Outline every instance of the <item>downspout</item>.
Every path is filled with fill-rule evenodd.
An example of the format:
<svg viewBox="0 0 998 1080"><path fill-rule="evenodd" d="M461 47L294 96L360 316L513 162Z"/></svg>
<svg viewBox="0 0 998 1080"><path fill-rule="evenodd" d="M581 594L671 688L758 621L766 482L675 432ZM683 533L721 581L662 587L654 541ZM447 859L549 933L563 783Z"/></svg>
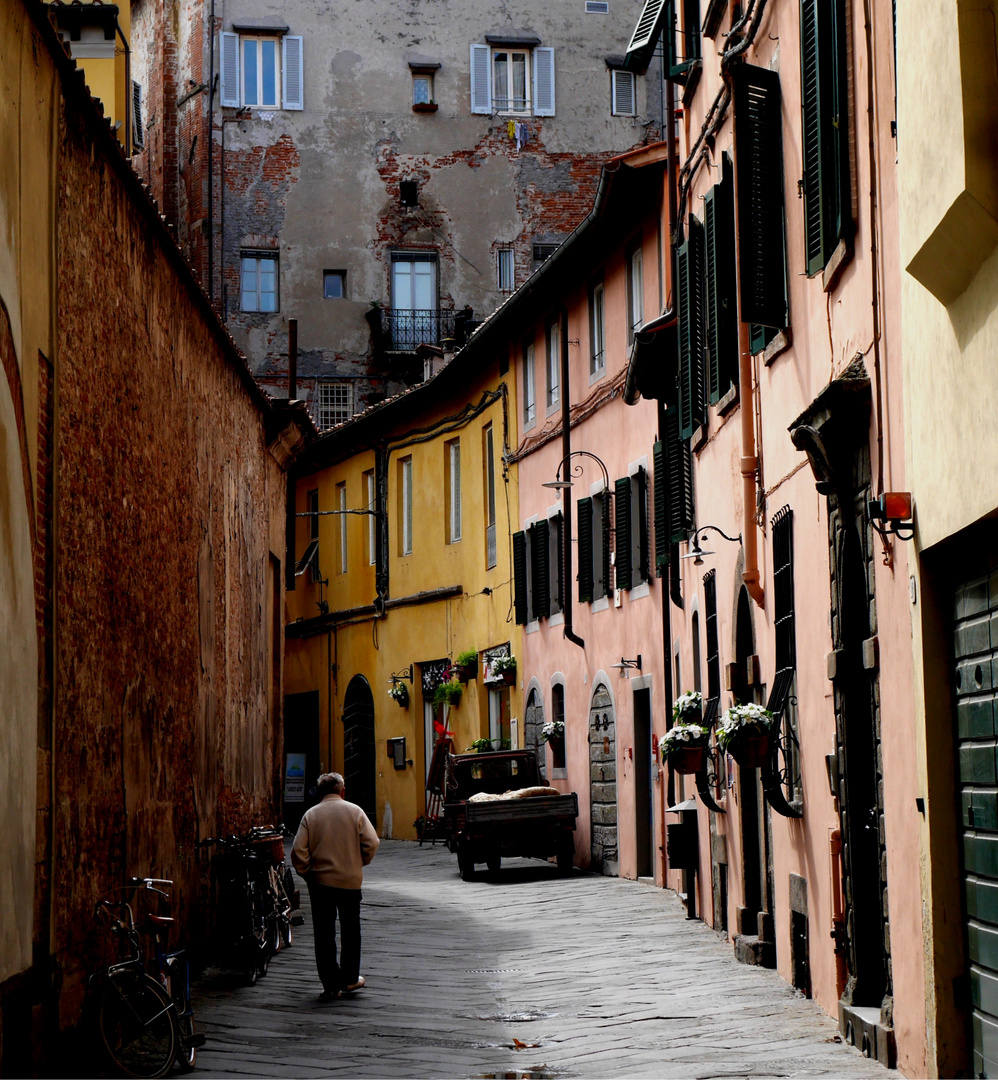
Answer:
<svg viewBox="0 0 998 1080"><path fill-rule="evenodd" d="M742 578L749 594L758 606L763 606L764 597L758 561L758 541L756 523L758 461L754 420L754 395L752 361L749 327L742 316L740 248L740 220L738 201L736 196L735 235L736 302L738 314L739 384L741 447L740 466L743 490L742 527L741 531L744 559ZM737 193L739 161L737 141L737 117L735 113L735 96L729 84L730 72L725 70L725 81L731 94L735 193Z"/></svg>
<svg viewBox="0 0 998 1080"><path fill-rule="evenodd" d="M581 648L585 649L585 642L573 630L572 585L572 511L571 488L567 487L562 489L563 505L563 559L565 570L563 604L564 626L564 637ZM558 309L560 328L560 380L562 439L562 464L567 470L571 451L570 418L569 350L568 311L564 304L559 304Z"/></svg>
<svg viewBox="0 0 998 1080"><path fill-rule="evenodd" d="M208 192L207 223L208 241L207 264L208 294L210 300L214 300L213 212L214 208L213 196L213 118L215 87L214 64L215 20L215 0L211 0L209 38L209 69L207 133L208 165Z"/></svg>

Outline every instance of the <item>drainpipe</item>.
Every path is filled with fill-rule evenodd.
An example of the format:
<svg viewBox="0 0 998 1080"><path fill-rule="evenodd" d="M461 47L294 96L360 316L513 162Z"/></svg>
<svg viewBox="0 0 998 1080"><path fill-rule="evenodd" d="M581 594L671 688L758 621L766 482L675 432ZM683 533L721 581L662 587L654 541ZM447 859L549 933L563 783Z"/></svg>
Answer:
<svg viewBox="0 0 998 1080"><path fill-rule="evenodd" d="M585 649L585 641L573 632L572 586L572 511L571 488L567 487L562 489L563 503L563 559L565 568L563 606L564 624L564 637L581 648ZM562 436L562 464L567 470L571 449L570 422L569 364L568 355L569 337L567 308L562 303L558 308L560 327L560 381Z"/></svg>
<svg viewBox="0 0 998 1080"><path fill-rule="evenodd" d="M214 210L213 187L213 118L215 87L214 62L215 27L215 0L211 0L209 38L209 65L207 139L208 160L207 164L208 196L207 218L208 231L207 272L209 300L214 301L214 255L213 218Z"/></svg>
<svg viewBox="0 0 998 1080"><path fill-rule="evenodd" d="M741 444L740 469L743 487L742 538L744 557L743 581L751 598L761 607L764 600L758 561L758 540L755 516L757 497L758 456L755 437L753 376L749 326L742 318L740 255L740 220L736 196L735 233L735 262L737 282L736 299L738 313L739 385ZM739 159L737 141L737 118L734 114L735 95L730 84L730 73L725 71L725 79L731 94L733 119L734 169L735 193L738 189Z"/></svg>

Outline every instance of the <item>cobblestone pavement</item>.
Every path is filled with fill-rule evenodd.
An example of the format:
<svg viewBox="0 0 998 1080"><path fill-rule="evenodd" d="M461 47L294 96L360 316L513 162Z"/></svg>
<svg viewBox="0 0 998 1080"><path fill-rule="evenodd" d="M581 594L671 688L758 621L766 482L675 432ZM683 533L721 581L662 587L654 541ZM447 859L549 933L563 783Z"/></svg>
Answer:
<svg viewBox="0 0 998 1080"><path fill-rule="evenodd" d="M197 1061L199 1076L402 1077L451 1078L690 1077L896 1077L837 1041L837 1026L812 1002L799 997L775 972L736 963L730 945L700 923L688 920L675 894L645 884L581 874L561 879L551 864L521 860L506 862L497 878L461 882L455 857L444 849L386 840L366 875L362 909L364 990L351 998L319 1004L308 911L291 949L273 958L268 976L251 988L221 974L202 981L196 993L197 1022L209 1038Z"/></svg>

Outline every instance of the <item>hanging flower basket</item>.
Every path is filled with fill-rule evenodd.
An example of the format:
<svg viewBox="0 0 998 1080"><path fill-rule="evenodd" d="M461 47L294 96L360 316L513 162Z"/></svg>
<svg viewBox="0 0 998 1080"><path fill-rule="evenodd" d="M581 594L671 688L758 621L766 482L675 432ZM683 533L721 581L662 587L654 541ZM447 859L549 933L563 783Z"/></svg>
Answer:
<svg viewBox="0 0 998 1080"><path fill-rule="evenodd" d="M675 700L673 707L673 725L679 725L700 724L703 712L703 701L702 696L697 690L682 695Z"/></svg>
<svg viewBox="0 0 998 1080"><path fill-rule="evenodd" d="M455 679L445 682L441 682L436 688L433 695L433 704L456 707L459 703L463 694L463 686Z"/></svg>
<svg viewBox="0 0 998 1080"><path fill-rule="evenodd" d="M565 726L564 722L559 720L546 723L541 727L541 733L542 739L546 742L555 743L564 741L565 730Z"/></svg>
<svg viewBox="0 0 998 1080"><path fill-rule="evenodd" d="M512 686L516 683L517 668L515 656L499 656L492 660L490 667L492 677L501 679L504 684Z"/></svg>
<svg viewBox="0 0 998 1080"><path fill-rule="evenodd" d="M402 708L407 708L409 703L409 695L407 685L403 682L397 682L392 684L388 691L388 696Z"/></svg>
<svg viewBox="0 0 998 1080"><path fill-rule="evenodd" d="M703 767L705 750L709 737L708 729L698 724L675 724L659 741L659 750L663 763L671 765L676 771L685 774L696 773Z"/></svg>
<svg viewBox="0 0 998 1080"><path fill-rule="evenodd" d="M729 753L739 765L749 768L756 768L764 765L769 755L774 717L770 711L757 704L735 705L728 709L723 720L717 729L718 742L722 749Z"/></svg>
<svg viewBox="0 0 998 1080"><path fill-rule="evenodd" d="M470 651L459 654L454 663L453 670L460 682L466 683L477 678L478 672L478 653L474 651Z"/></svg>

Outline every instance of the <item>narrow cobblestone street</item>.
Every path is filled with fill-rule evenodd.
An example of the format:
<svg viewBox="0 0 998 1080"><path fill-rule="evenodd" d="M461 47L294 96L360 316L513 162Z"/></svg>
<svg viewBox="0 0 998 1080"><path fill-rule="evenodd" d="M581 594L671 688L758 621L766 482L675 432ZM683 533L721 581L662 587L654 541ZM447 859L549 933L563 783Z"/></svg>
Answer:
<svg viewBox="0 0 998 1080"><path fill-rule="evenodd" d="M635 882L576 873L567 880L545 863L512 859L495 880L460 881L455 858L443 848L386 840L365 878L363 911L365 989L353 998L319 1004L309 913L291 949L275 956L267 976L254 987L237 985L223 974L205 979L196 991L196 1017L208 1040L197 1061L199 1076L491 1077L885 1077L892 1074L838 1043L837 1026L812 1002L800 998L775 972L737 964L728 944L699 922L689 922L673 893Z"/></svg>

